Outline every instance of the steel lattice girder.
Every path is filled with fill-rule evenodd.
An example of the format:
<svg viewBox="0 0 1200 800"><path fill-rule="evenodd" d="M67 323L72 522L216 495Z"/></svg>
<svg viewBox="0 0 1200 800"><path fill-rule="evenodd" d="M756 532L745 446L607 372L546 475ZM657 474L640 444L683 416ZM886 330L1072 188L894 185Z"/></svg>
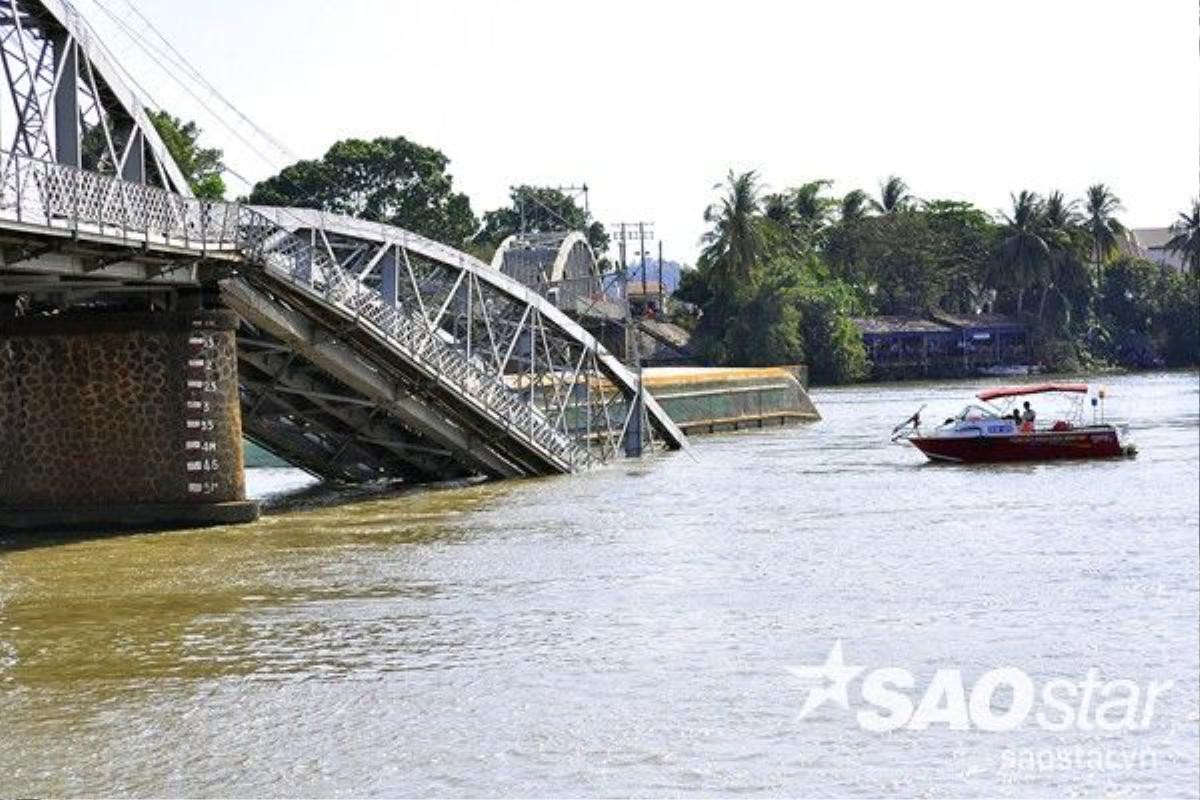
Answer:
<svg viewBox="0 0 1200 800"><path fill-rule="evenodd" d="M560 432L580 442L591 460L608 460L616 455L630 426L631 401L638 391L637 379L580 326L539 295L466 254L395 227L312 210L256 208L256 212L305 241L314 254L320 254L341 273L396 308L405 308L473 363L503 379L509 389L527 393L527 403L538 408L542 418ZM687 447L684 436L648 393L645 397L646 430L670 448Z"/></svg>
<svg viewBox="0 0 1200 800"><path fill-rule="evenodd" d="M143 101L127 86L76 10L61 0L0 0L0 57L6 75L11 103L16 116L11 145L14 152L74 167L83 167L85 125L93 132L97 163L91 167L139 184L149 180L184 196L192 196L188 185L145 112Z"/></svg>
<svg viewBox="0 0 1200 800"><path fill-rule="evenodd" d="M409 428L455 454L461 463L478 472L499 477L511 477L523 474L522 470L483 447L467 432L438 414L423 400L412 395L376 368L369 356L365 357L334 337L331 328L307 314L290 307L283 298L267 294L241 280L226 282L221 289L227 303L255 328L284 343L323 373L373 403Z"/></svg>

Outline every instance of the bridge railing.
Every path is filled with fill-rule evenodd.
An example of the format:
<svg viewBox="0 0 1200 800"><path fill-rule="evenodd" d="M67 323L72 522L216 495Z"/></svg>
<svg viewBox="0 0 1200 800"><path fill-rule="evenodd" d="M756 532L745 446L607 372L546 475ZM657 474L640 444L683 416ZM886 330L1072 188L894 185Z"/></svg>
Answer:
<svg viewBox="0 0 1200 800"><path fill-rule="evenodd" d="M418 312L389 304L379 292L363 284L342 268L325 252L255 211L243 207L240 214L241 248L246 258L308 292L313 292L379 331L388 343L428 370L435 379L450 386L493 419L501 422L509 433L531 442L572 470L585 466L589 459L587 451L555 426L495 373L489 371L439 335Z"/></svg>
<svg viewBox="0 0 1200 800"><path fill-rule="evenodd" d="M236 251L239 241L237 204L188 198L157 187L124 181L114 177L0 150L0 219L27 225L56 229L76 234L199 251Z"/></svg>

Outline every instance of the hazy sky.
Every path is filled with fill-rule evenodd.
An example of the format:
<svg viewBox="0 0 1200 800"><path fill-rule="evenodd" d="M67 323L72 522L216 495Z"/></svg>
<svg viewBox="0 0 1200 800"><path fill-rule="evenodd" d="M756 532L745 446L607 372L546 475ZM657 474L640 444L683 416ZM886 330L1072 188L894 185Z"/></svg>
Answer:
<svg viewBox="0 0 1200 800"><path fill-rule="evenodd" d="M199 70L245 113L300 157L317 157L339 138L403 135L446 152L457 187L469 194L477 214L504 203L510 184L590 184L592 210L600 221L654 220L669 257L693 259L714 185L730 170L758 169L767 187L778 190L814 178L833 178L838 194L859 186L873 193L886 174L900 174L918 196L970 199L991 212L1007 206L1010 190L1059 188L1078 196L1090 182L1109 182L1125 203L1124 221L1135 226L1166 225L1200 190L1200 64L1196 0L967 0L734 2L395 0L133 0ZM100 10L100 4L141 26L121 0L75 0L110 48L159 102L206 128L206 140L226 149L229 165L253 180L274 173L288 159L255 140L275 163L261 161L138 50ZM227 121L234 116L206 97Z"/></svg>

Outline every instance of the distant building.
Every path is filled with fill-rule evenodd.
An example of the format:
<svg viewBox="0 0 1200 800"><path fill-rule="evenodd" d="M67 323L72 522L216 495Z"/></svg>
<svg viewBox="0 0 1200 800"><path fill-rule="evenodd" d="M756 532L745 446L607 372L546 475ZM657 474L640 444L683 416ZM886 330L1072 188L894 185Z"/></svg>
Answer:
<svg viewBox="0 0 1200 800"><path fill-rule="evenodd" d="M1178 271L1187 271L1187 265L1182 252L1167 250L1167 244L1175 233L1169 228L1139 228L1130 230L1130 246L1131 254L1151 261L1162 266L1169 267Z"/></svg>
<svg viewBox="0 0 1200 800"><path fill-rule="evenodd" d="M1025 365L1029 364L1031 353L1028 329L1013 318L997 314L959 315L938 313L933 315L934 319L955 329L960 335L959 354L975 368L1002 367Z"/></svg>
<svg viewBox="0 0 1200 800"><path fill-rule="evenodd" d="M940 313L928 316L883 316L855 319L854 324L859 328L876 377L897 378L949 375L972 375L987 371L1021 368L1029 364L1031 356L1027 329L1022 324L1002 315L953 315Z"/></svg>
<svg viewBox="0 0 1200 800"><path fill-rule="evenodd" d="M897 377L905 374L924 375L955 355L955 348L960 339L958 333L950 327L922 317L892 316L880 316L852 320L861 332L867 354L877 374L881 376L891 375Z"/></svg>

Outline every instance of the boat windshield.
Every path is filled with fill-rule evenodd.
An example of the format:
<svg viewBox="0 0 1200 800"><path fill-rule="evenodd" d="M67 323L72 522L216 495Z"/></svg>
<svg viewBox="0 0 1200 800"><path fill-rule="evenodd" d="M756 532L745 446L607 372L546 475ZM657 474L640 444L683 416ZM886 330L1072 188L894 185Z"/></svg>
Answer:
<svg viewBox="0 0 1200 800"><path fill-rule="evenodd" d="M997 409L987 406L975 404L969 404L952 420L955 422L973 422L998 419L1001 416Z"/></svg>

